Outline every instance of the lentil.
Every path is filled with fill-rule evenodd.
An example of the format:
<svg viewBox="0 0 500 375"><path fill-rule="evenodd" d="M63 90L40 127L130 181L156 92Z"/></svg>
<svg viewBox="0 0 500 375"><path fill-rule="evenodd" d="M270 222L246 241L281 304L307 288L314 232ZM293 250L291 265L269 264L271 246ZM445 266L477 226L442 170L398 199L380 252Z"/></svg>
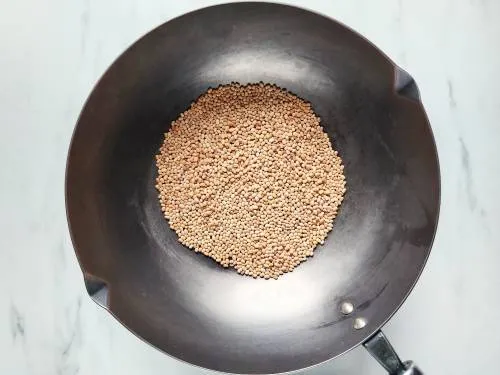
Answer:
<svg viewBox="0 0 500 375"><path fill-rule="evenodd" d="M310 104L287 91L273 85L263 83L244 85L233 83L208 90L173 122L156 157L158 172L156 183L162 212L182 244L213 259L225 267L231 267L241 274L268 279L274 278L291 271L313 254L317 245L322 244L331 229L346 190L343 162L322 127Z"/></svg>

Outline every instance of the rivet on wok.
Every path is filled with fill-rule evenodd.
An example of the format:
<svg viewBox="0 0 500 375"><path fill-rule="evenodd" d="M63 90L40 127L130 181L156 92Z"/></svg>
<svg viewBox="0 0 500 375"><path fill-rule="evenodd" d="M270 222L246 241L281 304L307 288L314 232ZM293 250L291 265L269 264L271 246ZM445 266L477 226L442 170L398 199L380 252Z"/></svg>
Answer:
<svg viewBox="0 0 500 375"><path fill-rule="evenodd" d="M341 310L342 314L347 315L352 313L354 309L353 303L346 301L341 304Z"/></svg>
<svg viewBox="0 0 500 375"><path fill-rule="evenodd" d="M353 328L357 330L361 329L365 327L367 323L365 319L363 318L357 318L354 320L353 327Z"/></svg>

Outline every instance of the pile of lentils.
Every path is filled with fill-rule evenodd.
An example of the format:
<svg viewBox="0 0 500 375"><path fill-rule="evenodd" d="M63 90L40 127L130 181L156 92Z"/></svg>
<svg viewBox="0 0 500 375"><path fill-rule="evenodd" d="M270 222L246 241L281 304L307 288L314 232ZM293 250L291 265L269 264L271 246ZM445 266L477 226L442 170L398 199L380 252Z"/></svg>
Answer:
<svg viewBox="0 0 500 375"><path fill-rule="evenodd" d="M224 267L233 267L241 274L268 279L277 278L311 257L316 246L323 243L332 226L346 190L342 161L336 152L309 103L276 86L262 83L243 85L235 83L208 90L172 123L156 158L158 173L156 185L163 214L183 245L212 258Z"/></svg>

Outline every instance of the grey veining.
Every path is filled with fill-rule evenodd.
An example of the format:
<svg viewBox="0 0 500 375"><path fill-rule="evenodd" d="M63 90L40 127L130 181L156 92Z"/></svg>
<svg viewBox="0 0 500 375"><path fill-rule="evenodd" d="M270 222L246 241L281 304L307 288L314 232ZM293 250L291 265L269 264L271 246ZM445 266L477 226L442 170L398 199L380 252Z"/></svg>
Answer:
<svg viewBox="0 0 500 375"><path fill-rule="evenodd" d="M24 318L14 304L15 303L11 303L10 316L10 323L12 339L15 343L17 339L24 339L25 333L25 323Z"/></svg>
<svg viewBox="0 0 500 375"><path fill-rule="evenodd" d="M111 375L163 374L192 375L209 373L169 358L140 341L117 323L87 296L67 231L63 194L65 158L74 124L89 92L102 73L130 43L158 24L192 9L218 2L214 1L63 0L2 1L0 15L0 156L2 161L0 190L0 272L2 279L0 286L0 374L31 375ZM500 307L500 273L498 269L500 262L500 178L497 173L500 132L500 111L497 76L500 65L500 2L493 0L430 0L414 1L392 0L333 0L287 1L329 15L357 30L377 45L415 78L436 137L442 172L442 205L438 232L428 265L414 291L385 329L402 358L414 358L427 374L462 375L489 373L496 367L500 340L500 328L495 325ZM382 371L363 349L356 349L339 359L309 371L311 375L382 375Z"/></svg>
<svg viewBox="0 0 500 375"><path fill-rule="evenodd" d="M457 107L457 104L454 96L453 85L450 79L447 79L446 84L447 82L448 94L448 100L450 108L454 109L455 108Z"/></svg>
<svg viewBox="0 0 500 375"><path fill-rule="evenodd" d="M476 197L473 185L473 180L471 168L470 163L469 152L462 137L459 138L460 146L461 160L464 178L465 180L465 189L469 206L471 211L475 211L477 204L477 197Z"/></svg>
<svg viewBox="0 0 500 375"><path fill-rule="evenodd" d="M64 322L69 328L63 332L61 332L62 336L61 344L57 366L57 374L64 375L73 375L79 373L79 363L75 358L77 356L82 344L81 310L82 304L82 296L77 298L76 304L69 306L66 310L65 316L67 321Z"/></svg>

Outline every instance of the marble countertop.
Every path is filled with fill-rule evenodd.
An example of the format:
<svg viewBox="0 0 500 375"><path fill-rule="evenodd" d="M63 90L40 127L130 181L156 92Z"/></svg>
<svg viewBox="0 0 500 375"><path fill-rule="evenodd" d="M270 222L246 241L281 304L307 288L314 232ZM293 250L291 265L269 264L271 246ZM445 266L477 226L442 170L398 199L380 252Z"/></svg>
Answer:
<svg viewBox="0 0 500 375"><path fill-rule="evenodd" d="M192 9L216 3L212 1L67 0L1 0L0 5L0 118L1 195L0 275L0 374L32 375L117 374L169 374L192 375L210 373L169 358L137 339L87 297L68 234L63 196L65 159L71 134L81 107L96 81L117 55L140 36L158 24ZM500 229L500 178L497 174L500 133L500 96L498 92L498 70L500 66L500 2L493 0L350 0L311 1L289 1L316 10L342 21L367 37L416 78L436 137L442 172L442 206L438 232L428 265L413 293L384 330L403 358L416 360L427 374L449 375L494 373L500 346L500 327L495 323L500 305ZM359 347L338 359L305 372L309 374L383 374L382 369Z"/></svg>

